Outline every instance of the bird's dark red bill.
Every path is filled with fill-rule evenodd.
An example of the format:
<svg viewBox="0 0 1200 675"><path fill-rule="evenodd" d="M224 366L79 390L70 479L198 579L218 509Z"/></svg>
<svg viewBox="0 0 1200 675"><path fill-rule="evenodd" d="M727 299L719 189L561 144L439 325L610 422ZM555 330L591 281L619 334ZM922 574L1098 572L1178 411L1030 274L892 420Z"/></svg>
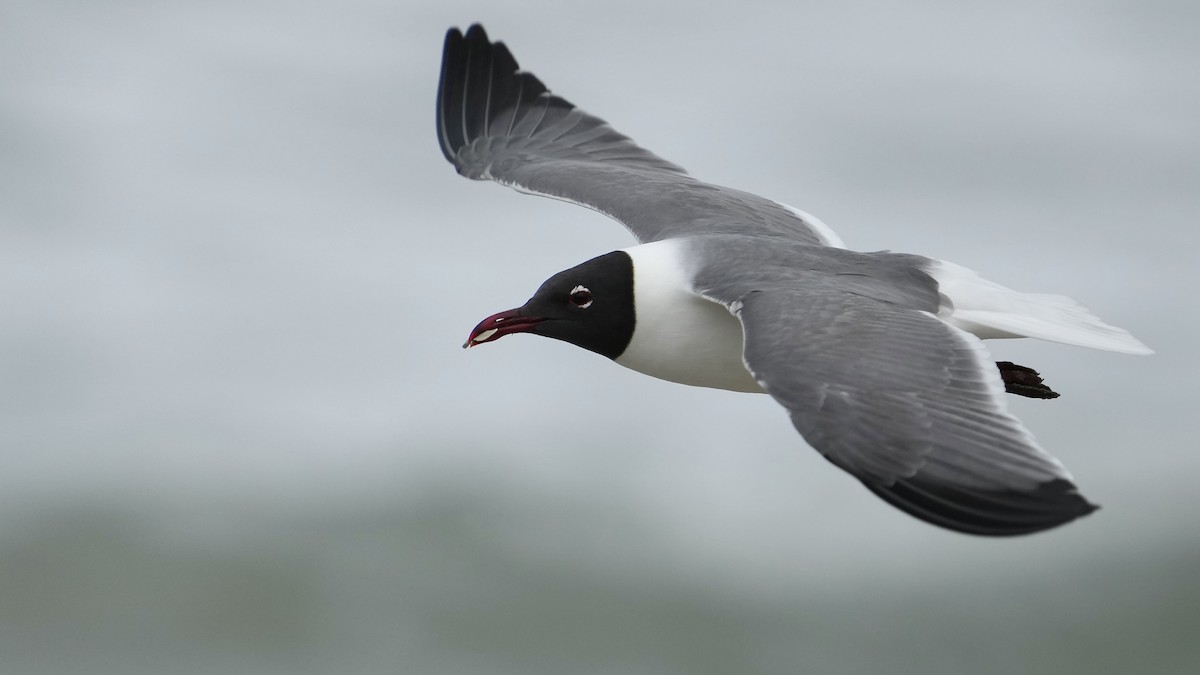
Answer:
<svg viewBox="0 0 1200 675"><path fill-rule="evenodd" d="M489 316L477 325L471 332L467 341L463 344L463 348L468 348L488 342L494 341L508 334L531 331L538 324L542 322L542 318L522 315L519 309L512 309Z"/></svg>

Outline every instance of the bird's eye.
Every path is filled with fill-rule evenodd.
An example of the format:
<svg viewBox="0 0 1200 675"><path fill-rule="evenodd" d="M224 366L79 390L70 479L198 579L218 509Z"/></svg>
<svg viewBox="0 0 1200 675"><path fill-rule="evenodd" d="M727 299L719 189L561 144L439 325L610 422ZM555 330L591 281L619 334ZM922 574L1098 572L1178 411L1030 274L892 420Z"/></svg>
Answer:
<svg viewBox="0 0 1200 675"><path fill-rule="evenodd" d="M591 291L582 285L578 285L572 290L569 296L569 301L574 305L582 309L586 309L591 305L593 300Z"/></svg>

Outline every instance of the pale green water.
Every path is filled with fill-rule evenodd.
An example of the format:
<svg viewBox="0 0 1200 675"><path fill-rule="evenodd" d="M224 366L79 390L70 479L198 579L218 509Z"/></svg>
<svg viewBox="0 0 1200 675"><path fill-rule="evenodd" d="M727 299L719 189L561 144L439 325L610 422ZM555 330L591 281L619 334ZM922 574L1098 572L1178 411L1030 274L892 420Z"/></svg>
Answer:
<svg viewBox="0 0 1200 675"><path fill-rule="evenodd" d="M608 554L584 566L533 553L516 553L489 513L500 510L519 516L530 504L517 495L473 499L466 494L446 494L446 499L319 518L271 518L244 513L209 534L163 531L163 518L95 504L33 516L0 540L0 645L5 673L477 673L481 674L640 673L670 674L739 673L1192 673L1200 659L1200 644L1195 640L1200 594L1195 548L1108 557L1015 579L984 567L939 583L906 585L787 576L775 597L695 572L680 552L658 543L626 515L601 518L567 504L557 517L559 534L546 527L535 534L549 553L604 533Z"/></svg>

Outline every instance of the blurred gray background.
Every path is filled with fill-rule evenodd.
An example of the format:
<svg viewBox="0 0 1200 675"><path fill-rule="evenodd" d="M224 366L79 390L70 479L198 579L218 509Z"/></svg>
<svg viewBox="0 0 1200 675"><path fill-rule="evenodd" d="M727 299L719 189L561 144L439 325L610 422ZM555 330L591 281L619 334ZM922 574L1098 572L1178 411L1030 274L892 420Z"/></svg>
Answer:
<svg viewBox="0 0 1200 675"><path fill-rule="evenodd" d="M1191 2L813 3L578 2L38 2L7 1L0 11L0 673L928 673L1194 673L1200 660L1200 510L1195 388L1200 205L1200 5ZM699 177L766 195L818 214L854 248L909 251L952 260L1017 289L1070 294L1159 351L1148 359L1029 341L990 343L996 357L1037 367L1064 397L1050 402L1010 398L1010 405L1104 509L1060 531L995 541L942 532L893 510L806 447L770 399L656 382L565 344L520 336L468 353L458 346L483 316L521 303L547 275L632 241L622 228L589 211L458 178L435 145L433 107L443 31L479 20L553 89Z"/></svg>

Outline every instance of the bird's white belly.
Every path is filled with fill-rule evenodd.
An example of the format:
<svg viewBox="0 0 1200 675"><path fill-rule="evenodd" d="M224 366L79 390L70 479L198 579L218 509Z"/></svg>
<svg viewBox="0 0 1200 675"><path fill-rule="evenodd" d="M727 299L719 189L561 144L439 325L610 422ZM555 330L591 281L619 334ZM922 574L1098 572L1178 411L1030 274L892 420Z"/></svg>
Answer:
<svg viewBox="0 0 1200 675"><path fill-rule="evenodd" d="M722 305L705 299L691 290L685 267L678 257L680 250L678 242L667 240L624 249L633 258L636 325L630 344L616 360L618 364L648 375L677 383L744 392L763 393L746 368L743 361L743 334L740 321Z"/></svg>

